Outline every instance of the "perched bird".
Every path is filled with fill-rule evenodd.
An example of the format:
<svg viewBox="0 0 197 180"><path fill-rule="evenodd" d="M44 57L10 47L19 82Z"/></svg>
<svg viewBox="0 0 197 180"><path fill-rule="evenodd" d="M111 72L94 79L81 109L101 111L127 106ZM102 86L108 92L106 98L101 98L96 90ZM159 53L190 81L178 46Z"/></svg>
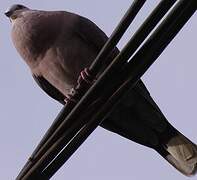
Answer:
<svg viewBox="0 0 197 180"><path fill-rule="evenodd" d="M47 94L61 103L65 104L65 98L71 88L76 85L78 76L82 70L90 65L108 38L93 22L79 15L63 11L47 11L33 10L18 4L10 7L4 14L11 20L12 26L12 30L11 34L14 45L19 53L28 65L34 78L38 84ZM121 99L121 101L101 125L103 127L124 137L146 146L153 148L171 164L182 173L189 176L195 174L197 170L197 146L173 127L167 120L151 97L141 79L131 91ZM105 61L109 61L120 52L116 47Z"/></svg>

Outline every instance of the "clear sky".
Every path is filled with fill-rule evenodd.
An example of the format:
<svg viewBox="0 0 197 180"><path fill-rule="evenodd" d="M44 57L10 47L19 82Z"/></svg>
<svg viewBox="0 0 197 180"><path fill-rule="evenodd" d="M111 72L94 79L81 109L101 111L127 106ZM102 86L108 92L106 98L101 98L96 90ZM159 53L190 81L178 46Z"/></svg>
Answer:
<svg viewBox="0 0 197 180"><path fill-rule="evenodd" d="M1 84L0 89L0 144L0 180L10 180L14 179L41 138L45 131L46 131L61 108L59 104L47 96L40 89L33 80L28 68L19 56L14 48L10 38L11 25L8 19L4 16L4 12L12 3L21 3L35 9L56 10L65 10L74 12L87 17L93 21L109 35L131 3L133 1L127 0L108 1L104 0L95 1L89 0L58 0L54 1L42 0L27 1L0 0L0 20L1 24L0 33L0 50L1 54L0 67L0 80ZM175 180L188 180L189 178L184 176L178 172L153 150L137 144L105 130L99 127L52 179L55 180L63 180L67 179L74 180L113 180L134 180L155 179L164 180L168 179ZM171 123L194 142L197 142L196 120L197 92L196 78L197 74L196 50L197 14L195 14L177 36L155 63L143 77L144 81L158 105ZM121 49L131 35L160 0L148 0L132 26L128 31L118 46Z"/></svg>

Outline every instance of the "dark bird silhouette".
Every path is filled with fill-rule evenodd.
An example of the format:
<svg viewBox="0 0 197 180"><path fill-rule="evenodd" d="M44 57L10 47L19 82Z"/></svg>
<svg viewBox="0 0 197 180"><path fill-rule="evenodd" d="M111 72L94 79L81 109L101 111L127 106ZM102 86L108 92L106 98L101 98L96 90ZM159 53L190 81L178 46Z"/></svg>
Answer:
<svg viewBox="0 0 197 180"><path fill-rule="evenodd" d="M11 6L4 15L8 16L12 23L12 40L17 50L29 67L34 79L38 84L47 94L61 103L65 105L65 98L69 91L77 83L77 79L80 73L84 68L89 66L105 43L108 38L103 31L98 28L93 22L81 16L69 12L61 11L47 11L33 10L19 4ZM166 119L150 95L141 79L132 90L126 95L101 125L103 127L124 137L136 142L154 149L179 171L186 175L194 175L197 170L197 146L173 127ZM116 47L109 56L106 61L115 57L120 52Z"/></svg>

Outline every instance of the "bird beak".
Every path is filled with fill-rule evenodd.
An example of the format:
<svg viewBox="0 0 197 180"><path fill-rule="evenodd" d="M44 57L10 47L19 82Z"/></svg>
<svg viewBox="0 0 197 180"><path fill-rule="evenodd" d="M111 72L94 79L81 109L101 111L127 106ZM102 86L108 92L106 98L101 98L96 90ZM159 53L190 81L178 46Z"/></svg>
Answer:
<svg viewBox="0 0 197 180"><path fill-rule="evenodd" d="M12 11L6 11L4 14L8 17L10 17L12 13L10 12Z"/></svg>

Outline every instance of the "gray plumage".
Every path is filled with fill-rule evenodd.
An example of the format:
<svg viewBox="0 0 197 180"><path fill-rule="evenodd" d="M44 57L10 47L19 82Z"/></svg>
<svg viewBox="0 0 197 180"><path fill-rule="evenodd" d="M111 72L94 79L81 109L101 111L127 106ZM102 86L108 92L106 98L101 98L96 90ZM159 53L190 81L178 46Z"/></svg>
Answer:
<svg viewBox="0 0 197 180"><path fill-rule="evenodd" d="M49 95L63 104L66 95L72 87L76 85L77 79L81 70L90 65L108 38L93 22L85 18L75 14L63 11L44 11L32 10L22 5L13 5L5 14L12 20L12 40L17 50L28 65L34 78L41 88ZM185 175L194 175L197 170L197 146L175 129L166 119L156 104L151 97L143 82L139 81L134 88L130 90L112 112L101 125L102 127L129 139L154 149L176 168ZM119 51L116 47L106 60L107 61L113 58L118 54Z"/></svg>

